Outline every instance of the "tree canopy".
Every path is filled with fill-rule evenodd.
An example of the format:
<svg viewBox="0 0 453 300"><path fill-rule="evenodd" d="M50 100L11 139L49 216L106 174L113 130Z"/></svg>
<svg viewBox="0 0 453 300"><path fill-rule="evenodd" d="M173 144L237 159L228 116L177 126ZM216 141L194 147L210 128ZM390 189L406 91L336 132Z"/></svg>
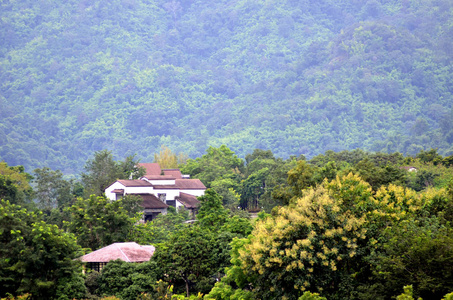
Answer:
<svg viewBox="0 0 453 300"><path fill-rule="evenodd" d="M135 153L144 161L152 161L162 145L166 145L176 153L182 152L193 158L200 157L209 146L216 147L226 144L241 158L256 148L270 149L280 158L303 155L310 158L328 150L339 151L359 148L370 151L397 152L414 155L423 149L437 148L441 155L451 155L453 138L452 82L453 30L450 22L452 3L448 0L380 0L358 1L334 0L236 1L137 0L111 1L108 6L101 0L80 3L75 1L56 2L25 0L1 3L0 58L0 158L11 165L24 165L27 171L49 166L66 174L78 174L92 153L108 148L116 157L126 157Z"/></svg>

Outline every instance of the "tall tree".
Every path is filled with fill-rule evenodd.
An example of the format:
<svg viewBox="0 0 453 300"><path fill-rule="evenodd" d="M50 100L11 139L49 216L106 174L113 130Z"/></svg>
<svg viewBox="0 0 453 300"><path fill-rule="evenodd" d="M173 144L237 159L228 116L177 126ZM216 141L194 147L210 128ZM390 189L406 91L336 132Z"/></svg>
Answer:
<svg viewBox="0 0 453 300"><path fill-rule="evenodd" d="M160 150L159 153L155 153L154 156L154 163L158 163L161 168L164 169L168 169L177 168L181 164L187 163L186 162L188 158L186 154L181 153L177 154L171 151L171 149L166 146L162 145Z"/></svg>
<svg viewBox="0 0 453 300"><path fill-rule="evenodd" d="M82 173L82 181L85 187L85 194L87 197L92 194L99 196L103 195L106 188L116 180L119 179L127 179L133 176L139 176L143 174L143 169L137 169L138 160L135 160L135 155L126 157L124 161L115 161L112 152L107 150L95 152L94 158L87 161L84 168L86 173Z"/></svg>
<svg viewBox="0 0 453 300"><path fill-rule="evenodd" d="M201 226L213 230L217 229L224 225L227 219L228 215L228 210L223 207L221 197L212 189L207 189L204 195L198 198L201 203L197 216L196 216L198 221Z"/></svg>
<svg viewBox="0 0 453 300"><path fill-rule="evenodd" d="M33 299L69 299L73 297L80 298L85 297L85 288L81 274L81 264L75 258L82 255L81 248L76 242L74 235L60 230L57 226L47 224L41 220L39 215L22 208L7 201L0 201L0 297L4 297L8 293L15 295L30 293Z"/></svg>
<svg viewBox="0 0 453 300"><path fill-rule="evenodd" d="M70 220L65 223L65 228L70 232L75 234L80 245L86 248L90 248L93 250L103 247L115 242L126 242L132 231L134 226L140 217L138 213L133 217L123 206L123 200L111 201L103 197L98 197L91 195L88 199L78 198L75 204L66 209L70 214ZM133 201L132 198L127 201ZM136 205L131 206L136 207Z"/></svg>
<svg viewBox="0 0 453 300"><path fill-rule="evenodd" d="M62 208L70 204L74 198L71 189L71 183L63 179L63 175L61 171L53 171L49 168L45 167L46 168L36 169L34 171L34 182L36 183L35 194L37 200L38 208L45 210L50 210L56 208Z"/></svg>
<svg viewBox="0 0 453 300"><path fill-rule="evenodd" d="M165 280L175 284L175 289L180 291L184 289L188 298L191 292L200 292L204 293L208 292L214 283L214 275L217 269L217 261L214 254L216 245L210 231L206 231L196 226L186 226L172 234L168 242L162 244L157 248L153 258L162 269L162 272L167 275Z"/></svg>
<svg viewBox="0 0 453 300"><path fill-rule="evenodd" d="M201 157L194 159L188 159L186 164L181 166L181 171L186 174L190 174L193 178L198 178L208 187L210 187L213 181L228 178L234 178L239 182L240 173L243 171L244 163L236 154L225 145L222 145L218 148L210 147L205 151L208 152Z"/></svg>

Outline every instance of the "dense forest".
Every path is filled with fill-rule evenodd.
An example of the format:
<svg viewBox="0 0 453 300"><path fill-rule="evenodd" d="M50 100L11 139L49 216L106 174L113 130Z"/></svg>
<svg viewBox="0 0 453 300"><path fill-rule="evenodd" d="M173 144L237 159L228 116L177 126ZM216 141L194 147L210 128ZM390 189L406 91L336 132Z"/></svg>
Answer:
<svg viewBox="0 0 453 300"><path fill-rule="evenodd" d="M117 159L137 153L142 161L151 161L161 145L166 145L193 158L201 156L207 147L226 144L242 158L256 148L270 149L279 157L287 158L291 155L313 157L328 150L338 151L356 149L413 155L436 147L441 155L451 155L453 150L452 68L453 48L453 2L449 0L298 0L237 0L233 1L149 0L16 1L9 0L0 2L0 159L13 166L22 164L28 172L36 168L52 167L66 174L80 174L84 163L93 152L109 148Z"/></svg>
<svg viewBox="0 0 453 300"><path fill-rule="evenodd" d="M1 300L68 299L142 300L151 299L211 299L222 300L283 299L312 300L341 299L444 299L453 300L453 156L442 156L434 149L407 156L397 153L368 152L360 150L334 152L330 150L308 159L303 156L277 157L272 151L256 149L241 159L225 145L208 148L202 156L190 159L165 147L153 157L164 168L179 167L183 172L203 181L208 188L204 196L198 197L201 203L195 218L183 210L168 209L168 215L160 215L151 222L138 222L143 217L139 199L130 195L115 201L106 200L100 187L136 172L137 159L133 155L117 161L109 150L96 151L86 162L78 180L67 180L61 171L45 167L36 169L30 174L22 167L0 162L0 296ZM87 270L84 274L78 257L112 243L134 241L142 245L153 245L157 248L149 262L129 263L118 260L109 262L100 272Z"/></svg>

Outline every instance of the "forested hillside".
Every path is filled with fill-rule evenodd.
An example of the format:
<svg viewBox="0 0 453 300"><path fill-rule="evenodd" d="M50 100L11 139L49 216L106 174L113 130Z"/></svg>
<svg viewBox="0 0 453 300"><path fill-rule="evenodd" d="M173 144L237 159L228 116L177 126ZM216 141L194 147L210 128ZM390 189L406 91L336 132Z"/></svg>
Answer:
<svg viewBox="0 0 453 300"><path fill-rule="evenodd" d="M163 144L192 157L200 156L209 145L217 147L225 143L241 157L257 148L270 149L279 157L303 154L309 158L329 150L356 149L414 154L423 149L438 148L441 155L451 155L453 150L452 69L453 47L453 2L446 0L349 0L268 0L203 1L175 0L9 1L0 3L0 159L11 165L24 165L27 170L47 166L73 175L81 171L83 164L94 151L109 149L119 158L135 154L144 161L152 161L152 156Z"/></svg>

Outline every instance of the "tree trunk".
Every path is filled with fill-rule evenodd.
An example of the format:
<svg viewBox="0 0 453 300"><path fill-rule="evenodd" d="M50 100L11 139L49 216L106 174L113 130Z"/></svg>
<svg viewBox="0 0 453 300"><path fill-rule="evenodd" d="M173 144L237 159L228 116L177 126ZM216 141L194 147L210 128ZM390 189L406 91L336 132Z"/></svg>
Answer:
<svg viewBox="0 0 453 300"><path fill-rule="evenodd" d="M189 296L189 284L188 280L185 280L186 286L186 292L188 298Z"/></svg>

